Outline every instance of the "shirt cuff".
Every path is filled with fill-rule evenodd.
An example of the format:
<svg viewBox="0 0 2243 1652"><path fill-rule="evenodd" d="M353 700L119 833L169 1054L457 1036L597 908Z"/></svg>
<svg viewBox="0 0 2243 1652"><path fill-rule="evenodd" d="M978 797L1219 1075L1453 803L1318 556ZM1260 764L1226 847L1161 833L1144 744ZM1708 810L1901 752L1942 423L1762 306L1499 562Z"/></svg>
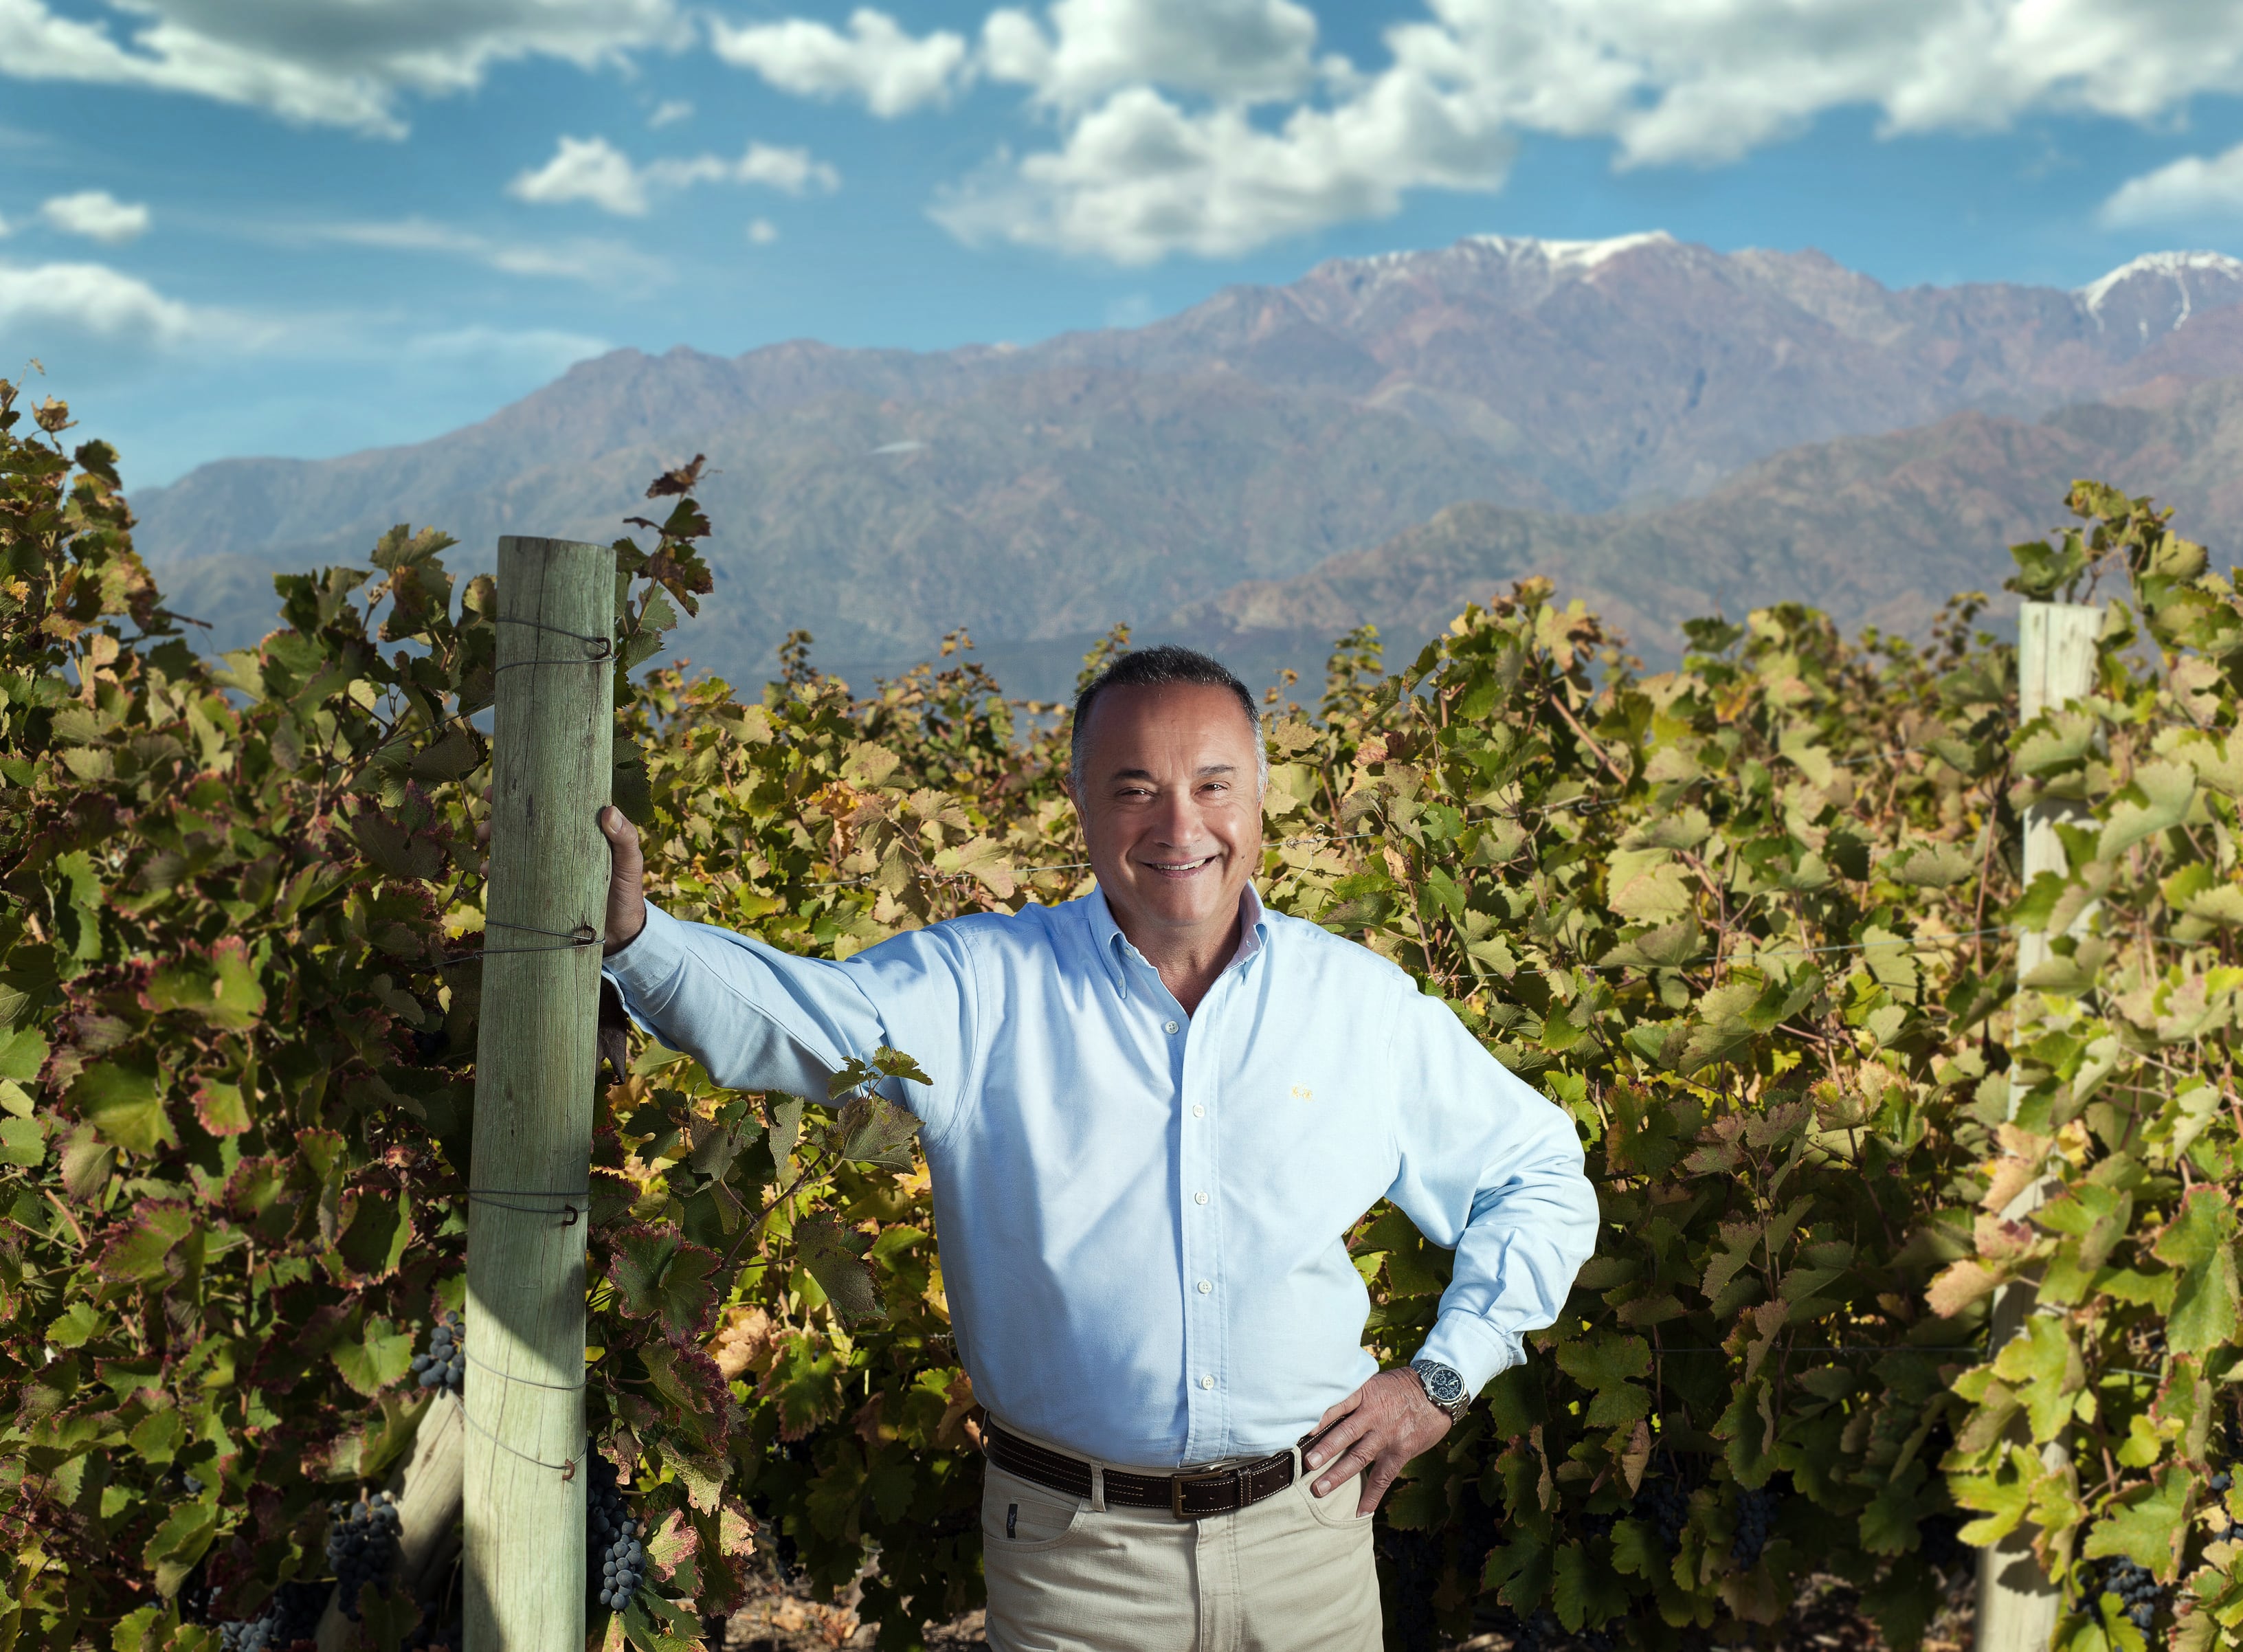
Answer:
<svg viewBox="0 0 2243 1652"><path fill-rule="evenodd" d="M668 981L687 954L685 926L649 901L645 907L645 922L639 934L618 951L603 958L601 974L614 981L627 1000L647 993Z"/></svg>
<svg viewBox="0 0 2243 1652"><path fill-rule="evenodd" d="M1437 1361L1458 1372L1468 1396L1477 1397L1494 1377L1523 1359L1519 1338L1499 1330L1477 1314L1460 1310L1443 1313L1418 1352L1418 1357Z"/></svg>

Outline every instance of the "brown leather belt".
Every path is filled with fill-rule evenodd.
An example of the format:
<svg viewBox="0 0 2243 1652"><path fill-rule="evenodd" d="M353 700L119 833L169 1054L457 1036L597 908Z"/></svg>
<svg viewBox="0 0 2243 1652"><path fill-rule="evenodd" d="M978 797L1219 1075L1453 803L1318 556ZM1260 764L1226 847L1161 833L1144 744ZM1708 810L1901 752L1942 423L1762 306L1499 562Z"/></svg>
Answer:
<svg viewBox="0 0 2243 1652"><path fill-rule="evenodd" d="M1255 1461L1218 1470L1149 1476L1107 1468L1103 1474L1104 1500L1108 1505L1168 1510L1178 1520L1192 1520L1237 1511L1273 1495L1295 1482L1295 1456L1290 1449ZM1068 1495L1088 1500L1093 1492L1093 1471L1090 1463L1041 1446L1009 1433L992 1419L984 1424L985 1455L1007 1473Z"/></svg>

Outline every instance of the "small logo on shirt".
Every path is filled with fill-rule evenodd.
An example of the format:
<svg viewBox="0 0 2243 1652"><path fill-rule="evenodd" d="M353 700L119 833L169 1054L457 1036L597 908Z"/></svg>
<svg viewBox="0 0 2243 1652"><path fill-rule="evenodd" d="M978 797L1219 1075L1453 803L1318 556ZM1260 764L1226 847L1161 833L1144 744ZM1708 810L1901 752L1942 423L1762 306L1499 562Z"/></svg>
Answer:
<svg viewBox="0 0 2243 1652"><path fill-rule="evenodd" d="M1298 1083L1291 1087L1290 1096L1297 1101L1305 1102L1311 1101L1313 1097L1313 1090L1308 1086Z"/></svg>

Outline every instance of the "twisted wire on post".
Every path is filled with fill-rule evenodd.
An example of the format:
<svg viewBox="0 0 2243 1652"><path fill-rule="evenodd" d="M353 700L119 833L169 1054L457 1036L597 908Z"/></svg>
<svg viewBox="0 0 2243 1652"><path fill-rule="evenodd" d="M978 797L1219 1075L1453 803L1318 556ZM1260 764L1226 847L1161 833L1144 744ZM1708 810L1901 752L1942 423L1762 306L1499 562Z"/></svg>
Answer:
<svg viewBox="0 0 2243 1652"><path fill-rule="evenodd" d="M485 918L485 927L556 937L562 945L488 947L443 961L440 968L448 968L492 955L573 950L602 943L603 938L589 922L583 922L569 931L557 931Z"/></svg>
<svg viewBox="0 0 2243 1652"><path fill-rule="evenodd" d="M496 667L495 672L523 665L600 663L611 658L614 653L613 639L608 637L575 632L531 619L498 615L492 623L521 625L543 632L573 638L589 645L589 651L577 659L539 657L511 662Z"/></svg>
<svg viewBox="0 0 2243 1652"><path fill-rule="evenodd" d="M489 1429L478 1423L473 1414L463 1405L461 1414L467 1426L488 1440L495 1447L534 1466L556 1471L563 1481L574 1480L580 1459L573 1457L556 1464L546 1461L507 1443Z"/></svg>
<svg viewBox="0 0 2243 1652"><path fill-rule="evenodd" d="M556 1193L527 1190L469 1188L464 1191L470 1203L521 1213L546 1215L561 1214L560 1227L573 1226L589 1207L589 1188L577 1192ZM522 1199L561 1201L556 1204L509 1203Z"/></svg>
<svg viewBox="0 0 2243 1652"><path fill-rule="evenodd" d="M502 1371L479 1359L470 1352L465 1354L468 1364L488 1373L498 1379L522 1386L528 1386L555 1392L582 1392L587 1386L583 1380L574 1384L554 1384L519 1376Z"/></svg>

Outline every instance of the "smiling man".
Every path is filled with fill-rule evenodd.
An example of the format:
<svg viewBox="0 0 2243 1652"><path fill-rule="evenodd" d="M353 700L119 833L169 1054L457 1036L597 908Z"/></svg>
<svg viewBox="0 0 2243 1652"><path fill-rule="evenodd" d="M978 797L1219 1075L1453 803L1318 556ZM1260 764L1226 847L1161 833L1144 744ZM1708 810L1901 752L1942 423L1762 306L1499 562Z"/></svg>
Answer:
<svg viewBox="0 0 2243 1652"><path fill-rule="evenodd" d="M988 1423L983 1518L990 1645L1002 1652L1375 1652L1382 1640L1369 1516L1405 1464L1438 1443L1490 1377L1521 1359L1521 1333L1552 1322L1593 1244L1597 1210L1571 1120L1492 1060L1451 1012L1371 950L1267 909L1255 894L1266 760L1251 693L1205 655L1167 646L1124 655L1078 695L1070 780L1098 888L1064 906L964 917L899 936L838 965L791 956L724 930L677 921L643 901L637 833L613 809L601 817L614 853L606 969L637 1019L731 1085L821 1095L827 1074L883 1042L915 1055L933 1082L896 1094L922 1120L953 1326ZM1369 1299L1344 1244L1352 1223L1385 1197L1457 1258L1436 1324L1411 1367L1382 1372L1360 1345Z"/></svg>

